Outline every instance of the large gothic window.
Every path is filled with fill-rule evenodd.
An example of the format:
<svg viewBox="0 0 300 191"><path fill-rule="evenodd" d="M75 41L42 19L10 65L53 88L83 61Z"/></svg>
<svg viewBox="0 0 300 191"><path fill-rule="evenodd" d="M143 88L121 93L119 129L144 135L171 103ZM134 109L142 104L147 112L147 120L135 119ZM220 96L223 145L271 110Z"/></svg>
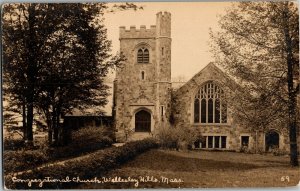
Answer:
<svg viewBox="0 0 300 191"><path fill-rule="evenodd" d="M146 48L140 48L139 50L138 48L137 57L137 62L140 63L149 63L149 50Z"/></svg>
<svg viewBox="0 0 300 191"><path fill-rule="evenodd" d="M224 93L222 89L219 86L212 82L209 82L202 86L196 94L195 96L194 103L194 123L216 123L218 124L223 123L227 123L227 106Z"/></svg>

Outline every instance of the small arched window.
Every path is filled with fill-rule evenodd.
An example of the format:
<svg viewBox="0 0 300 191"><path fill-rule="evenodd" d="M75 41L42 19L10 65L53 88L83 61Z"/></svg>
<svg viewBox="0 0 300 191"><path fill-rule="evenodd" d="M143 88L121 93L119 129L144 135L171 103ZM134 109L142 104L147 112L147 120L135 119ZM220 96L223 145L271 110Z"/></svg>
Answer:
<svg viewBox="0 0 300 191"><path fill-rule="evenodd" d="M219 86L212 82L209 82L202 86L198 91L195 96L194 103L194 123L216 123L218 124L223 123L227 123L227 107L225 97L225 95L223 91Z"/></svg>
<svg viewBox="0 0 300 191"><path fill-rule="evenodd" d="M141 79L144 80L145 78L145 72L143 70L141 73Z"/></svg>
<svg viewBox="0 0 300 191"><path fill-rule="evenodd" d="M140 63L149 63L149 50L146 48L140 48L137 53L137 62Z"/></svg>

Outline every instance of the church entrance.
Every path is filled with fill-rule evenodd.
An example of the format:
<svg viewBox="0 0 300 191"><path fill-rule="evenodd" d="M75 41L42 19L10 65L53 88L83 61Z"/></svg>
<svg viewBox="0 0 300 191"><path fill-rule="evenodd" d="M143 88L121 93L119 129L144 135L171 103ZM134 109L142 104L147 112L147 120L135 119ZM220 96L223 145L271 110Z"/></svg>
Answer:
<svg viewBox="0 0 300 191"><path fill-rule="evenodd" d="M271 151L272 149L279 148L279 134L277 132L273 131L270 131L266 133L265 138L265 146L266 151Z"/></svg>
<svg viewBox="0 0 300 191"><path fill-rule="evenodd" d="M135 132L151 132L151 114L148 112L144 110L142 110L140 111L135 114Z"/></svg>

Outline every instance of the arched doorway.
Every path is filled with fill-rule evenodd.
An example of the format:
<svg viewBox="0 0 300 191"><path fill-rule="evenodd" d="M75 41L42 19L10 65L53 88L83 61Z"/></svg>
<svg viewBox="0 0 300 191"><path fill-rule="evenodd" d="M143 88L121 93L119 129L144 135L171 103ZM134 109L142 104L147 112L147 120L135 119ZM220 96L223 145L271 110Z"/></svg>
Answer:
<svg viewBox="0 0 300 191"><path fill-rule="evenodd" d="M269 151L275 148L279 148L279 135L276 131L272 131L272 130L268 132L265 135L265 146L266 151Z"/></svg>
<svg viewBox="0 0 300 191"><path fill-rule="evenodd" d="M142 110L140 111L135 114L135 132L151 132L151 114L148 112L144 110Z"/></svg>

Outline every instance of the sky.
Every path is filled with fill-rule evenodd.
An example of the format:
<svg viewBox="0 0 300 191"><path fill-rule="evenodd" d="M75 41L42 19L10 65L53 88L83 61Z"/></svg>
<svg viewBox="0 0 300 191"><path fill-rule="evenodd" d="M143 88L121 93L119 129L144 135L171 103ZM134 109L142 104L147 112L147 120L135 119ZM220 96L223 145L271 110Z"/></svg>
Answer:
<svg viewBox="0 0 300 191"><path fill-rule="evenodd" d="M108 32L108 38L112 40L113 50L114 53L119 51L119 26L125 26L128 30L130 26L135 25L137 29L142 25L146 25L146 27L150 29L150 25L155 25L156 19L156 13L162 11L167 11L171 13L171 39L172 37L171 64L172 78L176 78L178 77L185 78L186 81L190 79L210 62L214 62L212 55L209 51L209 31L210 27L214 31L218 30L218 15L224 14L226 8L230 7L230 2L152 2L150 3L134 3L139 6L143 6L144 10L132 11L134 10L120 11L113 13L107 13L105 16L105 22Z"/></svg>
<svg viewBox="0 0 300 191"><path fill-rule="evenodd" d="M130 26L135 25L137 29L142 25L146 25L147 28L156 24L156 13L163 11L167 11L171 13L171 36L172 40L171 63L172 78L181 77L183 81L187 81L191 78L209 63L213 61L212 55L209 51L209 27L213 30L218 30L218 20L217 15L224 14L225 8L229 7L231 3L225 2L154 2L144 3L134 3L139 6L143 6L143 10L133 11L134 10L118 11L114 13L106 13L104 23L108 31L108 39L112 40L112 52L115 53L119 50L119 26L125 26L128 30ZM112 96L108 96L109 103L104 108L108 115L111 114L112 100ZM111 74L109 78L114 79L114 74Z"/></svg>

